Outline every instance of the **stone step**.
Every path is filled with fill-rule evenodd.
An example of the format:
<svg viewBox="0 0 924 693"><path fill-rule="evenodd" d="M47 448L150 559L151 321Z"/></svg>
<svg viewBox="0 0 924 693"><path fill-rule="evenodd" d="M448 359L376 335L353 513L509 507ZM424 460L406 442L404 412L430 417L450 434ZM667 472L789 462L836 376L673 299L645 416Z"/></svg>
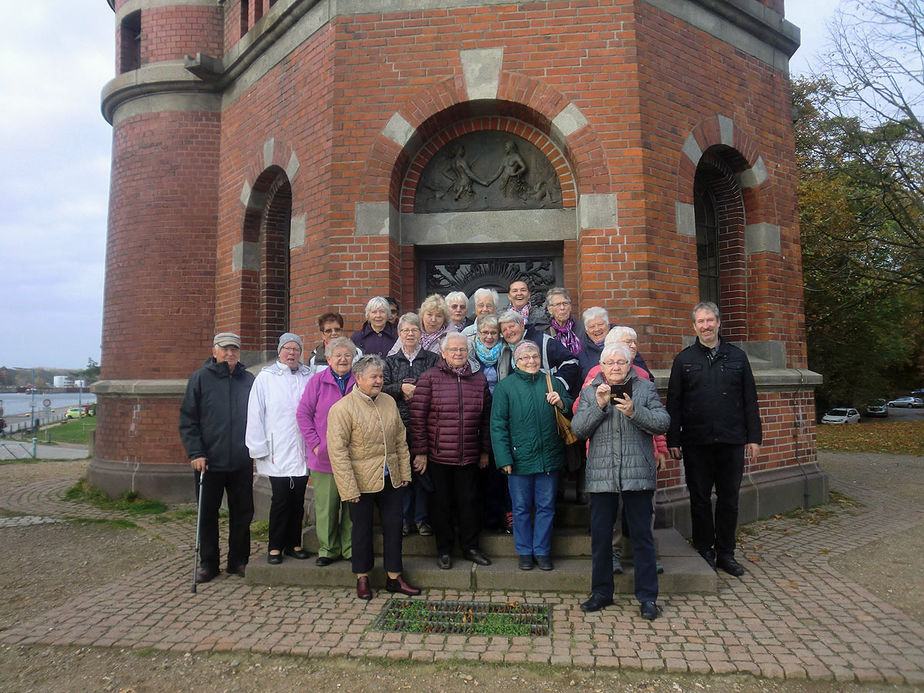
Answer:
<svg viewBox="0 0 924 693"><path fill-rule="evenodd" d="M516 557L512 550L512 536L484 535L481 546L492 560L492 566L479 566L456 555L451 570L439 570L431 537L415 537L421 542L429 542L427 551L415 554L405 551L403 560L405 577L413 584L425 589L528 591L546 591L581 594L590 592L591 561L589 553L577 555L559 554L555 548L578 540L577 536L561 537L562 544L553 543L554 571L541 571L536 567L530 571L519 571ZM655 531L659 552L659 558L666 571L658 577L661 594L686 593L716 593L717 578L715 573L674 529L663 529ZM246 581L253 584L321 586L353 588L356 580L348 561L338 561L322 569L314 565L314 557L301 561L286 557L282 565L268 565L262 555L248 565ZM618 593L633 593L633 581L631 561L623 549L625 574L615 576L615 588ZM379 564L371 573L373 585L379 588L384 584L384 573ZM377 563L381 564L381 538L377 537ZM490 549L502 548L505 541L511 549L499 553Z"/></svg>

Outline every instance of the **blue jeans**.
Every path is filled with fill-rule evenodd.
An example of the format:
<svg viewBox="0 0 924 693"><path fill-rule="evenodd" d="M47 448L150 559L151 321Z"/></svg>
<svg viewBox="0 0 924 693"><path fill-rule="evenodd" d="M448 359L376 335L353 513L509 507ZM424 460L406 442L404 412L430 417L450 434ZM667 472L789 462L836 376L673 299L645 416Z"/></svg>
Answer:
<svg viewBox="0 0 924 693"><path fill-rule="evenodd" d="M614 581L612 567L612 548L614 523L620 520L618 511L621 494L624 516L628 526L633 553L635 596L639 602L656 601L658 594L658 581L654 540L651 525L653 491L625 491L621 493L590 493L592 569L592 593L605 598L612 598L614 591Z"/></svg>
<svg viewBox="0 0 924 693"><path fill-rule="evenodd" d="M558 480L558 472L523 475L512 474L508 478L508 486L511 498L513 517L513 536L517 554L523 556L550 556L551 541Z"/></svg>

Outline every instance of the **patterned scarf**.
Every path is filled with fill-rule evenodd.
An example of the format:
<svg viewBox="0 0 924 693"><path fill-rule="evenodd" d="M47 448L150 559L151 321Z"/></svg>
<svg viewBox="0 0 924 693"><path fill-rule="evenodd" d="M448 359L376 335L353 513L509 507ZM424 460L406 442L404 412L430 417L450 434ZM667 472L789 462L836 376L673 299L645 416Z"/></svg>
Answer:
<svg viewBox="0 0 924 693"><path fill-rule="evenodd" d="M581 342L574 331L574 318L570 316L563 326L558 324L556 320L552 318L550 323L556 334L556 339L566 347L574 356L581 352L582 346Z"/></svg>
<svg viewBox="0 0 924 693"><path fill-rule="evenodd" d="M480 339L476 338L474 341L476 356L481 363L487 366L491 366L496 364L503 347L503 341L499 341L490 349L481 343Z"/></svg>
<svg viewBox="0 0 924 693"><path fill-rule="evenodd" d="M429 334L423 333L420 339L420 345L423 349L430 350L430 346L435 342L439 342L447 333L448 329L445 324L435 333Z"/></svg>
<svg viewBox="0 0 924 693"><path fill-rule="evenodd" d="M516 312L520 314L523 318L525 324L527 325L530 311L530 304L528 301L522 308L518 309L511 303L509 303L507 308Z"/></svg>

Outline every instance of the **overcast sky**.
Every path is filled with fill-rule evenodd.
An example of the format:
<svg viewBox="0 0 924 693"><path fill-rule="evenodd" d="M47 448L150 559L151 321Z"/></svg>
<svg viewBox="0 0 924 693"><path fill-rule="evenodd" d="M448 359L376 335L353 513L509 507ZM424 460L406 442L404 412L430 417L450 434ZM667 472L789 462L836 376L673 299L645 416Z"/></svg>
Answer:
<svg viewBox="0 0 924 693"><path fill-rule="evenodd" d="M0 93L4 93L4 107L0 113L0 261L0 366L82 368L90 357L99 362L111 140L111 129L100 114L100 90L114 75L114 15L105 0L33 0L16 3L0 0L8 16L15 18L0 43ZM840 0L787 0L787 18L802 29L802 46L792 60L792 74L808 73L827 35L825 25Z"/></svg>

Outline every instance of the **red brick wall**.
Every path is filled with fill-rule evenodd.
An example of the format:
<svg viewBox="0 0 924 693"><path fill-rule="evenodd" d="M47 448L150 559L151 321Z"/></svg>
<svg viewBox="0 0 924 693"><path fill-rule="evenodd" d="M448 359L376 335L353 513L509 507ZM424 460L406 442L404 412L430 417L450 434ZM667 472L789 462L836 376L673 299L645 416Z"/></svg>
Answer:
<svg viewBox="0 0 924 693"><path fill-rule="evenodd" d="M184 378L207 357L214 326L216 195L220 115L211 113L173 112L142 115L119 124L114 128L101 365L103 379Z"/></svg>
<svg viewBox="0 0 924 693"><path fill-rule="evenodd" d="M181 445L178 433L180 397L141 397L137 398L101 397L98 409L98 420L95 439L95 457L103 460L145 463L174 463L186 465L187 457ZM198 366L189 367L190 373Z"/></svg>
<svg viewBox="0 0 924 693"><path fill-rule="evenodd" d="M142 20L141 59L142 65L165 60L181 60L187 55L194 55L199 52L215 57L220 57L223 53L223 17L221 8L217 3L213 6L201 6L187 5L146 9L142 11Z"/></svg>

